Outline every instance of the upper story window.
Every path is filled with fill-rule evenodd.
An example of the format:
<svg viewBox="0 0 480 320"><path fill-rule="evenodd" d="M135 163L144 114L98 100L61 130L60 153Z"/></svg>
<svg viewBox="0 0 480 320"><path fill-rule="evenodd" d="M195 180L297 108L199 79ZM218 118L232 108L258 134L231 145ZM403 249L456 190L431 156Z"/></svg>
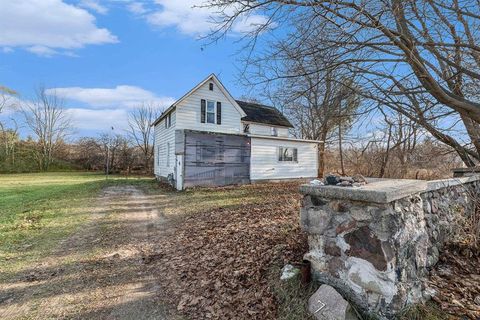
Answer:
<svg viewBox="0 0 480 320"><path fill-rule="evenodd" d="M210 123L215 124L215 102L213 101L208 100L207 103L207 123Z"/></svg>
<svg viewBox="0 0 480 320"><path fill-rule="evenodd" d="M283 147L279 147L278 150L279 157L279 161L286 162L296 162L298 161L297 157L298 151L297 153L297 148Z"/></svg>
<svg viewBox="0 0 480 320"><path fill-rule="evenodd" d="M205 99L201 99L200 110L200 121L201 123L205 123L221 125L222 121L222 103L218 101L207 100Z"/></svg>
<svg viewBox="0 0 480 320"><path fill-rule="evenodd" d="M278 132L276 127L271 127L271 135L274 136L278 136Z"/></svg>
<svg viewBox="0 0 480 320"><path fill-rule="evenodd" d="M209 83L209 90L212 91L213 91L214 86L213 83Z"/></svg>
<svg viewBox="0 0 480 320"><path fill-rule="evenodd" d="M165 118L165 128L170 128L171 126L171 113L169 113Z"/></svg>
<svg viewBox="0 0 480 320"><path fill-rule="evenodd" d="M243 132L246 133L250 133L250 125L248 124L244 124L244 128Z"/></svg>

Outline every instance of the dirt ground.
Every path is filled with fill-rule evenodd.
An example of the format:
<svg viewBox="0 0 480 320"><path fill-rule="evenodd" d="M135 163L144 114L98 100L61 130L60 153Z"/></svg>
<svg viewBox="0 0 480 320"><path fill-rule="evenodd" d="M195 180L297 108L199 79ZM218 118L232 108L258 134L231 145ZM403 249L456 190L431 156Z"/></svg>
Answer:
<svg viewBox="0 0 480 320"><path fill-rule="evenodd" d="M113 186L105 189L99 197L96 211L92 213L91 221L86 226L62 242L52 255L36 262L34 266L10 277L11 282L0 284L0 319L167 319L177 318L172 314L168 314L161 298L161 290L158 279L146 269L152 257L157 236L167 232L166 220L158 205L159 198L166 195L146 195L138 188L131 186Z"/></svg>

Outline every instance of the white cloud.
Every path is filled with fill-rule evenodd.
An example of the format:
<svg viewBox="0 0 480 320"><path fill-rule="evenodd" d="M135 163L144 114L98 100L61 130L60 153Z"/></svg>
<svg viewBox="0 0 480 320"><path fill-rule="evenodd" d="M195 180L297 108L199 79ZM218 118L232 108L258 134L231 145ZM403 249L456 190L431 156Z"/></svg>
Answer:
<svg viewBox="0 0 480 320"><path fill-rule="evenodd" d="M139 2L133 2L126 5L128 10L136 15L142 15L148 12L148 10L144 7L143 3Z"/></svg>
<svg viewBox="0 0 480 320"><path fill-rule="evenodd" d="M100 4L100 2L96 0L83 0L78 4L82 7L93 10L100 14L105 14L108 12L108 8Z"/></svg>
<svg viewBox="0 0 480 320"><path fill-rule="evenodd" d="M35 46L28 47L27 50L40 56L49 57L50 57L56 54L58 52L48 47L39 45L35 45Z"/></svg>
<svg viewBox="0 0 480 320"><path fill-rule="evenodd" d="M214 20L219 18L218 9L212 7L208 8L204 7L205 0L156 0L155 2L161 9L155 8L144 16L151 25L162 28L173 27L178 29L181 33L192 36L197 36L206 34L215 28ZM267 17L257 14L244 16L237 20L232 27L233 33L247 33L252 31L260 24L267 22ZM232 5L227 11L234 12L236 5Z"/></svg>
<svg viewBox="0 0 480 320"><path fill-rule="evenodd" d="M69 108L67 111L71 118L73 127L82 130L93 130L104 131L108 130L113 126L117 130L123 130L128 128L128 112L124 109L107 109L95 110L80 108Z"/></svg>
<svg viewBox="0 0 480 320"><path fill-rule="evenodd" d="M64 2L60 0L17 0L13 1L0 1L0 43L0 47L7 47L12 48L17 47L26 48L30 51L44 56L59 53L59 50L69 50L81 48L87 45L114 43L118 42L117 38L106 29L97 27L95 17L86 10Z"/></svg>
<svg viewBox="0 0 480 320"><path fill-rule="evenodd" d="M161 107L168 107L176 100L171 97L159 97L147 90L136 86L123 85L119 85L113 88L92 88L74 87L56 88L48 89L47 93L51 94L55 93L67 99L83 102L93 107L131 108L139 106L144 102L153 103Z"/></svg>

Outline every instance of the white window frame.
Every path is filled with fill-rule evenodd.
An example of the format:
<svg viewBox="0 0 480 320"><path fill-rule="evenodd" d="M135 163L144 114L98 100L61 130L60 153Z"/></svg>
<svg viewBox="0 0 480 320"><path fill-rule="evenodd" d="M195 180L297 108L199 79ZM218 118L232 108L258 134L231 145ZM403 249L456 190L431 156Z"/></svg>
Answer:
<svg viewBox="0 0 480 320"><path fill-rule="evenodd" d="M156 146L157 154L157 166L160 166L161 160L160 162L161 149L159 145Z"/></svg>
<svg viewBox="0 0 480 320"><path fill-rule="evenodd" d="M298 163L298 148L294 147L287 147L279 146L277 149L277 161L283 163ZM291 160L286 160L281 156L285 154L285 150L289 150L287 149L292 149L292 150L293 153L291 158L293 159ZM297 150L295 151L293 151L293 150Z"/></svg>
<svg viewBox="0 0 480 320"><path fill-rule="evenodd" d="M206 100L205 118L205 123L210 124L216 124L217 105L217 101L211 100ZM209 115L208 107L209 103L213 103L213 122L209 122L208 119L208 113ZM211 111L210 113L212 113Z"/></svg>
<svg viewBox="0 0 480 320"><path fill-rule="evenodd" d="M274 136L278 136L278 129L275 127L271 127L271 135Z"/></svg>

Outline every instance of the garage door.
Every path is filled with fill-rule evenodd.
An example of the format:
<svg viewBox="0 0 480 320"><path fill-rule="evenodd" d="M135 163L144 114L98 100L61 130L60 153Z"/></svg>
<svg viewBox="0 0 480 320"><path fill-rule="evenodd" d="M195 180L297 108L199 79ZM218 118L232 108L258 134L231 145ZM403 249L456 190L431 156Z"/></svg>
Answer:
<svg viewBox="0 0 480 320"><path fill-rule="evenodd" d="M250 138L244 136L194 132L185 132L185 138L184 187L201 186L221 186L235 184L244 184L250 182Z"/></svg>

